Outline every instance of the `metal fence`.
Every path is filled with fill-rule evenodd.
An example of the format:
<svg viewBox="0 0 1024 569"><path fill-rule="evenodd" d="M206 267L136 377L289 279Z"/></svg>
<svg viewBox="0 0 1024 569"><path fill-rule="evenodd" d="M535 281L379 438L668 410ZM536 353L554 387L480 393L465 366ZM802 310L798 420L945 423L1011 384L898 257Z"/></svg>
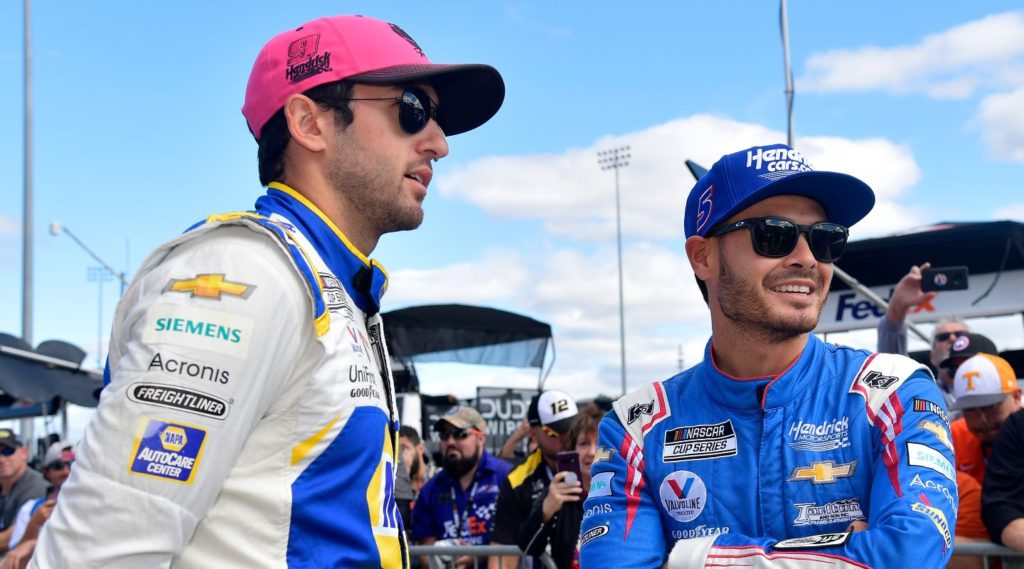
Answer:
<svg viewBox="0 0 1024 569"><path fill-rule="evenodd" d="M487 557L523 557L524 553L516 546L512 545L466 546L438 545L414 545L409 547L410 557L426 556L430 558L429 569L447 568L454 567L454 560L461 556L473 556L473 569L487 569ZM537 558L545 569L558 569L549 555L545 554Z"/></svg>
<svg viewBox="0 0 1024 569"><path fill-rule="evenodd" d="M434 546L415 545L409 547L410 557L427 556L432 560L429 569L448 568L454 566L454 560L460 556L474 556L474 569L487 569L487 557L523 557L523 553L518 547L509 545L469 546ZM1017 551L991 543L978 542L957 544L953 552L953 556L982 556L985 569L989 569L991 559L1002 558L1003 569L1024 569L1024 552ZM552 559L546 554L538 558L545 569L557 569Z"/></svg>
<svg viewBox="0 0 1024 569"><path fill-rule="evenodd" d="M1024 552L1014 550L991 543L979 542L975 543L962 543L955 546L953 553L954 556L984 556L983 564L985 569L989 569L991 560L995 558L1002 558L1002 564L1004 569L1024 569Z"/></svg>

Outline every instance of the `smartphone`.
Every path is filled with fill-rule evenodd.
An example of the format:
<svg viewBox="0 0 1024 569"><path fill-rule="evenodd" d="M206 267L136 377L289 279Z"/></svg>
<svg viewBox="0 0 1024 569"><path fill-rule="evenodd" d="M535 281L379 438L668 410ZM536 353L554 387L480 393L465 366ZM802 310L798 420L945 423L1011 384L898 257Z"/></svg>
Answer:
<svg viewBox="0 0 1024 569"><path fill-rule="evenodd" d="M581 475L579 455L576 451L557 452L556 459L557 468L559 472L570 472L565 478L565 482L571 485L581 481Z"/></svg>
<svg viewBox="0 0 1024 569"><path fill-rule="evenodd" d="M964 290L968 289L968 267L964 266L954 266L952 267L933 268L925 269L922 273L921 290L924 292L958 290Z"/></svg>

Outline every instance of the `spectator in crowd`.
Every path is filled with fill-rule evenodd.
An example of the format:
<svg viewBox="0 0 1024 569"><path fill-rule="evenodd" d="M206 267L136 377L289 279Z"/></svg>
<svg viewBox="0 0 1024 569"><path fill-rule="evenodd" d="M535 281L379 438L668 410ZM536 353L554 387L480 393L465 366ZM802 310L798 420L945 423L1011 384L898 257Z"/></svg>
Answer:
<svg viewBox="0 0 1024 569"><path fill-rule="evenodd" d="M405 425L400 428L400 451L402 463L407 467L413 491L417 496L426 482L434 474L429 467L429 460L426 454L425 445L415 428Z"/></svg>
<svg viewBox="0 0 1024 569"><path fill-rule="evenodd" d="M532 398L527 411L527 420L530 426L530 436L538 447L522 464L515 468L501 485L494 527L491 537L491 543L510 545L519 543L519 531L529 516L535 502L543 497L557 468L556 455L569 447L568 431L578 413L578 408L573 398L563 391L551 389L538 394ZM518 558L505 557L498 560L492 557L491 568L514 569L518 564Z"/></svg>
<svg viewBox="0 0 1024 569"><path fill-rule="evenodd" d="M669 379L649 383L619 399L599 425L599 441L609 456L592 464L592 478L610 483L610 491L589 495L580 536L580 561L585 569L604 567L680 568L747 565L753 567L942 567L952 554L955 507L926 485L956 483L942 397L928 369L906 357L826 344L813 335L828 295L834 263L843 255L849 227L864 217L874 205L874 192L860 180L837 172L815 172L801 152L782 144L749 148L722 157L689 191L684 219L687 257L710 311L712 333L701 363ZM912 492L909 486L919 480L924 489ZM917 428L924 420L934 428Z"/></svg>
<svg viewBox="0 0 1024 569"><path fill-rule="evenodd" d="M999 355L997 347L991 339L979 333L966 332L956 337L950 345L944 357L939 364L939 371L949 378L949 389L954 392L953 379L959 366L969 358L982 353L994 355Z"/></svg>
<svg viewBox="0 0 1024 569"><path fill-rule="evenodd" d="M989 458L984 480L982 494L982 515L992 541L1019 551L1024 551L1024 411L1016 411L1007 418L997 438Z"/></svg>
<svg viewBox="0 0 1024 569"><path fill-rule="evenodd" d="M981 353L966 360L956 369L954 383L955 407L963 412L964 417L951 423L951 430L957 470L967 473L979 483L983 483L988 459L1001 426L1011 414L1021 409L1021 390L1018 386L1014 371L1008 362L1001 357L985 353Z"/></svg>
<svg viewBox="0 0 1024 569"><path fill-rule="evenodd" d="M982 520L981 510L982 490L981 485L972 477L965 472L957 471L956 478L959 501L957 512L957 519L954 532L954 547L964 543L977 542L985 543L990 542L988 532ZM983 557L958 555L951 558L945 569L983 569L984 565ZM952 496L947 486L941 483L935 483L931 487L942 493L944 499L952 501Z"/></svg>
<svg viewBox="0 0 1024 569"><path fill-rule="evenodd" d="M13 531L14 521L21 507L28 501L33 501L46 495L47 483L38 471L28 468L28 450L11 429L0 429L0 490L0 503L3 507L0 511L0 550L8 550Z"/></svg>
<svg viewBox="0 0 1024 569"><path fill-rule="evenodd" d="M590 467L596 457L598 425L603 413L596 404L590 403L578 414L568 433L569 440L578 455L582 480L567 481L568 472L557 472L548 487L546 494L535 502L528 517L519 532L518 544L525 553L538 557L550 547L551 555L558 569L579 569L578 543L580 525L584 514L583 502L591 485ZM608 485L599 480L599 486L595 492L607 491Z"/></svg>
<svg viewBox="0 0 1024 569"><path fill-rule="evenodd" d="M434 427L440 437L443 460L443 468L423 486L413 508L412 538L425 545L435 544L488 545L499 487L512 467L485 451L486 423L477 410L467 406L455 406L439 418ZM473 565L472 557L462 556L456 560L456 566L461 568ZM428 559L421 558L422 565L429 566Z"/></svg>
<svg viewBox="0 0 1024 569"><path fill-rule="evenodd" d="M877 352L908 355L906 315L913 309L931 302L936 296L937 292L922 292L921 287L921 272L930 267L930 263L925 263L919 266L912 266L909 271L895 286L889 300L889 305L884 317L880 319L877 330ZM939 365L947 357L954 340L970 332L970 328L959 318L952 317L940 320L933 329L929 360L930 370L935 373L948 409L953 403L952 387L953 374ZM959 418L959 411L950 412L951 419Z"/></svg>
<svg viewBox="0 0 1024 569"><path fill-rule="evenodd" d="M0 569L21 569L26 566L34 551L38 533L55 506L59 490L70 474L71 466L75 459L73 445L67 441L56 441L49 446L43 458L43 476L50 485L44 497L27 501L18 512L13 528L10 540L10 550L0 562Z"/></svg>

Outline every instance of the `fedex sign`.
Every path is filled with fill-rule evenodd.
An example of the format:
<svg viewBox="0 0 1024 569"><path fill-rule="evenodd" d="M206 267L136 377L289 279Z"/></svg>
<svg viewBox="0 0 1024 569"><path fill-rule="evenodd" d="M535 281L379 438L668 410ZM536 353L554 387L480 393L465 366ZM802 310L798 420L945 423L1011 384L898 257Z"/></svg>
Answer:
<svg viewBox="0 0 1024 569"><path fill-rule="evenodd" d="M835 314L835 322L842 322L851 320L863 320L871 317L880 318L884 316L885 310L868 300L858 300L858 294L851 291L839 294ZM911 315L923 312L932 314L935 310L931 299L911 309ZM888 302L894 289L890 288L884 299Z"/></svg>

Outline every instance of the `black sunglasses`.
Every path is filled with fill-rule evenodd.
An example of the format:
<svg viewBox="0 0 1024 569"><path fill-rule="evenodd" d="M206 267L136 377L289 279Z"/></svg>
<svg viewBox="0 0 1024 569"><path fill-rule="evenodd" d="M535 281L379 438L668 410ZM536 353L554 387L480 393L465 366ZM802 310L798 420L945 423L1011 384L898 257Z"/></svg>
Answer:
<svg viewBox="0 0 1024 569"><path fill-rule="evenodd" d="M848 230L844 226L829 222L820 222L809 225L801 225L783 217L767 216L768 217L750 218L716 228L709 232L708 236L718 236L744 228L749 229L753 248L756 253L762 256L775 258L787 256L796 248L801 234L806 234L810 250L818 261L832 263L838 260L842 255L848 240Z"/></svg>
<svg viewBox="0 0 1024 569"><path fill-rule="evenodd" d="M443 442L449 438L452 438L456 440L464 440L469 436L470 432L468 429L452 429L442 432L438 432L440 441Z"/></svg>
<svg viewBox="0 0 1024 569"><path fill-rule="evenodd" d="M13 456L18 449L14 447L7 446L3 446L0 450L0 455L7 457Z"/></svg>
<svg viewBox="0 0 1024 569"><path fill-rule="evenodd" d="M425 91L417 87L409 86L404 88L402 94L397 97L359 98L348 98L347 101L398 101L399 124L403 131L411 135L422 131L427 125L430 119L437 121L438 113L438 107L432 101Z"/></svg>
<svg viewBox="0 0 1024 569"><path fill-rule="evenodd" d="M952 332L943 332L936 334L934 338L937 342L941 341L943 342L955 337L957 338L965 336L969 333L965 331L954 331Z"/></svg>
<svg viewBox="0 0 1024 569"><path fill-rule="evenodd" d="M65 468L70 468L73 461L56 460L52 462L45 466L45 469L52 470L61 470Z"/></svg>

